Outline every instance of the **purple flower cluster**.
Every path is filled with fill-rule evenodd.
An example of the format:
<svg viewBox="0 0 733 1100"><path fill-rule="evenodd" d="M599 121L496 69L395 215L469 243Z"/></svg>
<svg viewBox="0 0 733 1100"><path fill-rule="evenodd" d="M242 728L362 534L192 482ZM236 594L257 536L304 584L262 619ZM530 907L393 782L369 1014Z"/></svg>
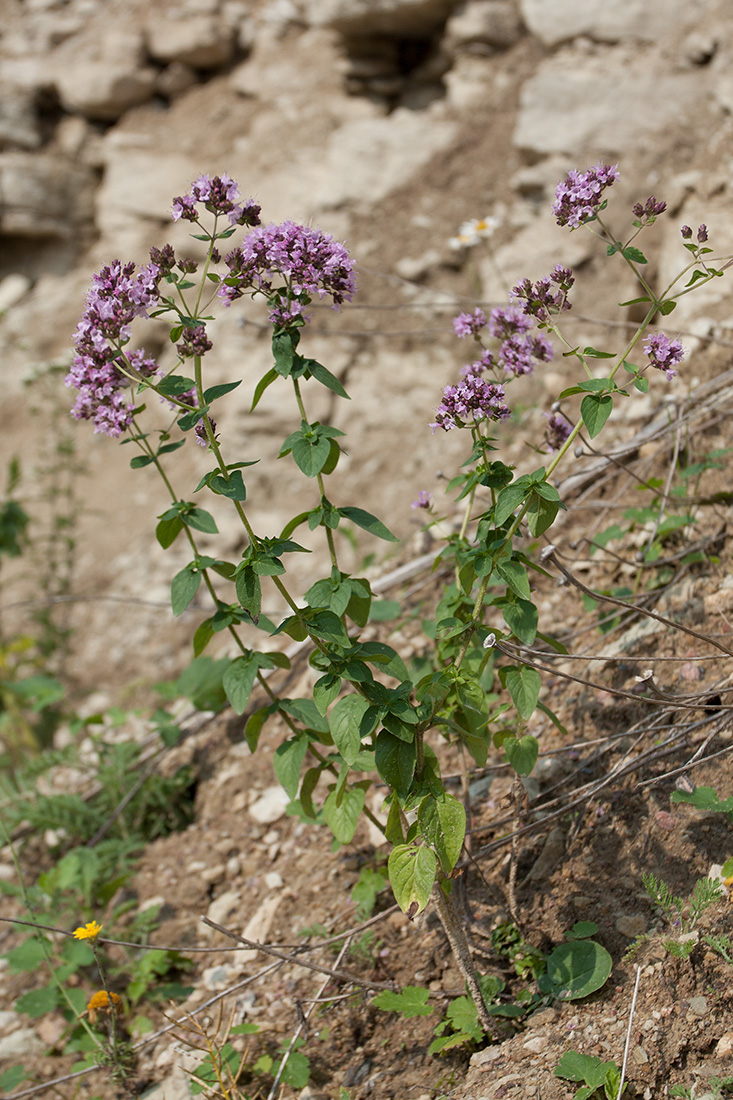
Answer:
<svg viewBox="0 0 733 1100"><path fill-rule="evenodd" d="M528 277L523 280L512 289L512 296L522 301L522 311L531 316L535 316L542 322L548 322L553 314L569 310L572 306L568 300L568 294L574 283L574 275L571 269L557 264L550 275L539 280L534 285Z"/></svg>
<svg viewBox="0 0 733 1100"><path fill-rule="evenodd" d="M667 204L663 201L657 201L653 195L647 199L645 204L637 203L633 206L632 211L637 219L647 222L651 219L655 218L665 211Z"/></svg>
<svg viewBox="0 0 733 1100"><path fill-rule="evenodd" d="M479 308L476 308L473 313L463 312L453 319L453 326L455 334L460 338L464 338L470 336L478 337L481 331L486 325L487 321L485 313Z"/></svg>
<svg viewBox="0 0 733 1100"><path fill-rule="evenodd" d="M543 335L528 335L534 323L531 317L514 307L492 309L488 326L490 334L502 341L498 355L498 366L508 373L516 376L530 374L534 371L535 361L548 362L554 358L554 352L549 340Z"/></svg>
<svg viewBox="0 0 733 1100"><path fill-rule="evenodd" d="M645 338L644 349L653 368L664 371L667 380L673 379L678 373L674 368L684 359L684 350L679 339L671 339L663 333L654 333Z"/></svg>
<svg viewBox="0 0 733 1100"><path fill-rule="evenodd" d="M707 226L703 223L698 227L697 234L697 241L700 245L708 241L708 233ZM693 232L691 228L686 225L681 228L681 234L684 240L691 240Z"/></svg>
<svg viewBox="0 0 733 1100"><path fill-rule="evenodd" d="M567 440L572 430L572 426L562 413L553 413L545 414L548 421L545 433L545 441L548 447L553 451L558 451Z"/></svg>
<svg viewBox="0 0 733 1100"><path fill-rule="evenodd" d="M177 350L179 355L182 359L202 356L214 346L206 333L206 329L204 325L198 325L184 328L181 337L181 342L177 346Z"/></svg>
<svg viewBox="0 0 733 1100"><path fill-rule="evenodd" d="M276 289L275 282L283 278L287 281L290 292L300 299L309 299L315 295L322 297L330 295L336 308L346 300L351 300L355 291L354 264L345 247L319 229L287 221L279 225L256 227L247 237L241 246L224 258L230 273L220 287L219 295L224 304L229 304L250 288L271 297Z"/></svg>
<svg viewBox="0 0 733 1100"><path fill-rule="evenodd" d="M92 419L96 431L112 436L119 436L131 423L133 406L125 401L120 391L130 385L130 380L120 369L123 365L122 349L130 338L132 321L139 316L146 317L148 308L158 301L158 282L163 271L153 262L135 274L135 263L123 264L116 259L93 277L93 285L87 297L87 305L74 337L76 353L65 382L79 391L71 413L77 419ZM147 379L158 370L158 364L140 349L126 357L133 374Z"/></svg>
<svg viewBox="0 0 733 1100"><path fill-rule="evenodd" d="M458 385L452 385L445 388L442 401L436 412L436 420L430 426L434 429L440 427L447 431L483 420L501 421L510 415L510 411L504 402L504 391L503 386L490 383L476 374L471 374L464 377Z"/></svg>
<svg viewBox="0 0 733 1100"><path fill-rule="evenodd" d="M619 178L618 166L599 164L583 172L573 169L556 187L556 197L552 209L559 225L576 228L595 217L601 207L603 191Z"/></svg>
<svg viewBox="0 0 733 1100"><path fill-rule="evenodd" d="M429 491L425 490L421 490L419 493L417 498L411 503L411 507L413 510L422 509L426 510L430 508L431 504L431 497Z"/></svg>
<svg viewBox="0 0 733 1100"><path fill-rule="evenodd" d="M182 220L197 222L199 216L196 208L199 204L215 215L227 215L230 225L241 225L256 226L260 225L260 206L250 199L240 203L240 193L237 183L225 174L211 178L207 175L200 176L191 186L190 193L173 199L172 216L174 221Z"/></svg>

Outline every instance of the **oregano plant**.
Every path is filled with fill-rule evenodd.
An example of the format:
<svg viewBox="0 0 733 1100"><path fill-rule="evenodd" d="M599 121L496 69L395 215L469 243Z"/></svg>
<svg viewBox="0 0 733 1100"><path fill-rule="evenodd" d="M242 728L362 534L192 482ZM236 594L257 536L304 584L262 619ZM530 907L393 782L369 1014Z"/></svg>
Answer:
<svg viewBox="0 0 733 1100"><path fill-rule="evenodd" d="M212 611L192 636L194 656L202 654L218 633L226 637L230 657L222 684L235 713L246 716L245 737L254 751L266 722L277 716L285 733L274 754L274 773L307 820L322 814L338 843L350 843L364 814L378 825L365 799L375 780L384 785L389 881L401 909L412 919L433 897L485 1032L492 1027L451 890L466 834L466 807L443 784L435 737L460 744L478 765L504 757L520 777L532 773L539 749L529 723L538 708L558 721L541 699L541 673L520 655L538 639L557 645L541 628L530 577L546 572L533 551L564 507L552 478L581 431L595 440L619 402L647 389L654 370L673 380L684 353L680 341L650 327L656 317L670 315L678 298L722 274L721 260L713 263L705 226L680 231L687 258L678 277L658 294L645 274L646 259L635 242L665 210L653 197L634 207L631 228L621 238L606 219L607 191L618 177L618 168L602 164L583 173L573 171L558 187L553 211L560 226L594 232L609 256L633 272L646 313L635 331L615 351L576 346L563 334L562 317L570 309L575 274L561 264L540 280L522 279L505 307L462 313L453 321L456 337L470 342L474 355L456 384L446 387L431 429L466 432L469 454L449 485L462 512L460 529L448 538L439 558L453 574L436 607L432 669L414 678L394 646L363 638L373 598L369 581L342 568L338 529L354 524L378 540L395 540L384 520L329 491L327 481L342 457L344 432L312 417L313 395L321 388L346 401L346 388L328 368L307 354L308 308L316 298L340 308L355 292L355 265L346 248L319 229L294 223L262 224L260 208L227 175L201 176L172 206L173 220L189 222L206 255L200 263L178 255L170 245L152 249L146 266L115 260L96 274L76 336L76 353L67 381L79 391L72 414L136 450L130 466L161 477L170 499L154 530L163 549L185 540L191 560L171 578L171 607L178 616L204 586ZM253 411L269 388L277 386L281 410L291 408L292 426L277 453L303 480L303 508L278 532L257 530L249 511L247 477L258 456L245 456L217 430L218 410L242 379L212 385L207 378L219 313L258 298L265 300L273 359L250 395ZM519 473L501 459L502 423L510 418L507 385L550 361L559 351L578 366L578 382L562 391L547 418L543 464ZM268 673L288 666L280 635L311 644L310 662L317 675L311 696L283 698ZM214 496L228 503L241 527L244 550L235 562L201 548L201 536L217 536L217 525L206 503ZM303 527L321 534L328 570L302 593L289 582L289 564L307 550L297 539ZM195 487L180 486L175 455L191 439L203 448L208 466ZM171 348L159 363L136 339L150 320L169 324ZM271 585L286 610L276 623L263 613L263 593ZM161 401L171 411L167 427L155 427L147 406ZM262 632L262 647L252 648L243 640L243 624ZM430 496L421 492L415 506L432 512Z"/></svg>

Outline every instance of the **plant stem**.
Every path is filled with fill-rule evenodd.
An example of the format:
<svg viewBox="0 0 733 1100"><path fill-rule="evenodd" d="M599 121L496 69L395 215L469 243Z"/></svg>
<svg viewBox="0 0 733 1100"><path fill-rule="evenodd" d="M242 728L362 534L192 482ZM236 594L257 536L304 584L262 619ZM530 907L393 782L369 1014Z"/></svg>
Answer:
<svg viewBox="0 0 733 1100"><path fill-rule="evenodd" d="M439 873L438 880L434 892L440 918L454 956L468 987L469 992L477 1011L478 1022L488 1036L493 1037L493 1025L481 992L477 971L471 955L465 930L459 919L450 890L451 882Z"/></svg>

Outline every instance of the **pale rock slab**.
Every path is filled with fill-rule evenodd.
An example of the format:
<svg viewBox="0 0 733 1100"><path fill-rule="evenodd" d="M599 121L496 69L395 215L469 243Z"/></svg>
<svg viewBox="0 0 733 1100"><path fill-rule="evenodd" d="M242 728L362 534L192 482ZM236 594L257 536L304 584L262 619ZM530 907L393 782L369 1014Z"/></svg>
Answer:
<svg viewBox="0 0 733 1100"><path fill-rule="evenodd" d="M247 923L242 933L243 938L260 943L265 942L273 922L274 917L282 899L282 893L273 893L263 900ZM259 952L254 949L238 952L236 959L236 964L253 961L259 957Z"/></svg>
<svg viewBox="0 0 733 1100"><path fill-rule="evenodd" d="M63 107L72 114L76 113L94 120L113 121L121 117L127 110L148 100L155 90L157 72L145 64L143 40L140 32L120 30L113 38L94 34L92 27L83 34L74 36L60 46L50 58L49 74L56 87Z"/></svg>
<svg viewBox="0 0 733 1100"><path fill-rule="evenodd" d="M89 225L93 219L94 176L92 172L84 167L51 154L11 152L0 153L0 235L12 235L35 238L69 239L82 223Z"/></svg>
<svg viewBox="0 0 733 1100"><path fill-rule="evenodd" d="M25 1027L16 1030L0 1039L0 1062L8 1059L41 1053L45 1049L45 1045L33 1028Z"/></svg>
<svg viewBox="0 0 733 1100"><path fill-rule="evenodd" d="M289 800L288 796L281 786L273 786L266 789L262 794L249 808L249 814L252 819L261 824L270 824L284 816Z"/></svg>
<svg viewBox="0 0 733 1100"><path fill-rule="evenodd" d="M660 75L648 67L643 58L629 60L616 54L609 55L601 70L593 58L581 58L570 48L562 51L540 65L535 75L525 82L520 92L520 104L513 142L516 147L534 156L563 153L588 159L601 152L608 156L629 155L631 151L644 146L656 132L679 127L696 111L706 93L704 82L691 72ZM640 103L644 103L644 111L638 109Z"/></svg>
<svg viewBox="0 0 733 1100"><path fill-rule="evenodd" d="M523 32L523 24L517 5L511 0L465 0L448 19L445 30L444 45L449 50L461 49L477 44L482 44L498 49L506 49L518 41Z"/></svg>
<svg viewBox="0 0 733 1100"><path fill-rule="evenodd" d="M331 26L347 36L380 34L393 35L417 35L424 37L435 31L445 20L454 4L454 0L306 0L304 7L304 16L311 25Z"/></svg>
<svg viewBox="0 0 733 1100"><path fill-rule="evenodd" d="M6 311L21 301L31 288L31 280L26 276L20 273L12 273L0 281L0 314ZM2 878L2 873L0 870L0 878Z"/></svg>
<svg viewBox="0 0 733 1100"><path fill-rule="evenodd" d="M232 58L235 41L235 31L213 15L191 13L170 8L167 12L154 11L146 25L146 38L150 54L159 61L180 63L195 69L217 69L227 64Z"/></svg>
<svg viewBox="0 0 733 1100"><path fill-rule="evenodd" d="M615 0L611 3L606 0L519 0L521 14L528 29L548 47L582 35L588 36L598 41L616 42L629 37L654 42L675 22L689 12L691 6L687 0Z"/></svg>
<svg viewBox="0 0 733 1100"><path fill-rule="evenodd" d="M0 86L0 149L10 146L25 149L36 149L41 143L41 136L32 96L27 90L3 83Z"/></svg>

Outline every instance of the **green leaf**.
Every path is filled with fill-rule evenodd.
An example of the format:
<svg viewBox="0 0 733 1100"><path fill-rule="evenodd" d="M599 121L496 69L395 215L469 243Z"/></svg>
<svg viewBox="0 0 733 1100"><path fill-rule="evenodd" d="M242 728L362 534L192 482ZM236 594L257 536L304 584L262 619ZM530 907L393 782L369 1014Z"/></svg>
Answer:
<svg viewBox="0 0 733 1100"><path fill-rule="evenodd" d="M323 469L329 457L331 447L330 440L317 432L311 439L299 432L292 444L292 450L293 458L301 471L309 478L316 477Z"/></svg>
<svg viewBox="0 0 733 1100"><path fill-rule="evenodd" d="M555 948L548 958L546 976L552 992L557 998L565 1000L575 1000L588 996L603 986L610 975L612 967L611 955L600 945L590 940L575 940L568 943L564 943Z"/></svg>
<svg viewBox="0 0 733 1100"><path fill-rule="evenodd" d="M616 353L612 353L601 351L589 345L588 347L584 348L581 354L584 356L599 359L611 359L615 358Z"/></svg>
<svg viewBox="0 0 733 1100"><path fill-rule="evenodd" d="M627 259L639 264L646 264L648 261L642 252L634 246L628 246L620 250L623 256Z"/></svg>
<svg viewBox="0 0 733 1100"><path fill-rule="evenodd" d="M247 708L259 665L258 661L254 659L254 654L234 658L222 677L222 685L229 701L236 714L242 715Z"/></svg>
<svg viewBox="0 0 733 1100"><path fill-rule="evenodd" d="M527 571L521 563L516 561L505 561L497 563L496 570L507 585L517 596L525 600L529 600L531 596L529 579Z"/></svg>
<svg viewBox="0 0 733 1100"><path fill-rule="evenodd" d="M300 790L300 802L302 809L306 816L312 820L316 819L317 813L312 800L313 793L319 781L321 774L321 767L314 767L308 769L304 775Z"/></svg>
<svg viewBox="0 0 733 1100"><path fill-rule="evenodd" d="M525 645L532 645L536 638L538 623L538 610L532 602L522 599L518 599L505 604L502 608L502 614L507 624L519 640Z"/></svg>
<svg viewBox="0 0 733 1100"><path fill-rule="evenodd" d="M180 532L183 528L183 523L180 516L176 514L172 516L168 516L161 518L155 529L156 538L163 549L167 549L173 543Z"/></svg>
<svg viewBox="0 0 733 1100"><path fill-rule="evenodd" d="M200 408L196 408L180 417L177 422L179 428L183 431L188 431L203 419L204 415L208 412L208 406L205 405Z"/></svg>
<svg viewBox="0 0 733 1100"><path fill-rule="evenodd" d="M359 787L347 788L342 791L340 799L337 791L331 792L326 799L323 808L324 817L334 836L340 843L345 844L350 843L354 836L365 800L366 789Z"/></svg>
<svg viewBox="0 0 733 1100"><path fill-rule="evenodd" d="M305 363L311 375L322 384L343 398L350 399L348 394L339 380L325 366L314 360L306 358Z"/></svg>
<svg viewBox="0 0 733 1100"><path fill-rule="evenodd" d="M287 1061L284 1065L281 1076L281 1080L292 1088L302 1090L307 1084L310 1077L310 1061L302 1052L297 1050L290 1053ZM276 1061L273 1067L273 1074L277 1074L281 1062Z"/></svg>
<svg viewBox="0 0 733 1100"><path fill-rule="evenodd" d="M273 764L276 777L292 801L296 798L300 779L300 772L309 743L307 736L297 736L280 744L274 753Z"/></svg>
<svg viewBox="0 0 733 1100"><path fill-rule="evenodd" d="M510 694L516 708L522 718L528 719L536 707L541 686L541 678L539 673L536 669L525 666L511 666L501 670L503 681Z"/></svg>
<svg viewBox="0 0 733 1100"><path fill-rule="evenodd" d="M343 507L338 509L340 515L371 534L387 541L399 541L397 537L378 519L370 513L358 507Z"/></svg>
<svg viewBox="0 0 733 1100"><path fill-rule="evenodd" d="M56 985L48 985L26 993L16 1000L14 1007L16 1012L25 1014L33 1018L37 1018L55 1009L58 1003L59 993Z"/></svg>
<svg viewBox="0 0 733 1100"><path fill-rule="evenodd" d="M397 1012L405 1018L430 1015L434 1010L427 1003L430 993L427 988L412 986L405 986L399 994L387 990L382 992L371 1002L374 1006L385 1011Z"/></svg>
<svg viewBox="0 0 733 1100"><path fill-rule="evenodd" d="M195 388L195 383L194 379L182 376L171 374L160 380L157 384L157 389L160 394L167 396L176 396L189 391Z"/></svg>
<svg viewBox="0 0 733 1100"><path fill-rule="evenodd" d="M500 492L494 512L494 521L497 526L501 526L515 511L524 501L527 490L526 485L509 485Z"/></svg>
<svg viewBox="0 0 733 1100"><path fill-rule="evenodd" d="M147 455L140 455L133 457L130 461L130 467L133 469L142 468L154 462L154 457Z"/></svg>
<svg viewBox="0 0 733 1100"><path fill-rule="evenodd" d="M272 344L272 350L275 363L275 368L279 374L286 378L290 373L295 359L295 350L298 341L297 336L294 336L289 333L278 333L273 337Z"/></svg>
<svg viewBox="0 0 733 1100"><path fill-rule="evenodd" d="M319 733L329 734L328 721L320 713L311 698L299 698L295 699L280 699L280 708L295 718L307 728Z"/></svg>
<svg viewBox="0 0 733 1100"><path fill-rule="evenodd" d="M327 673L316 682L313 688L313 699L319 711L322 715L326 714L328 707L338 695L341 685L341 678L331 673Z"/></svg>
<svg viewBox="0 0 733 1100"><path fill-rule="evenodd" d="M553 523L561 506L560 501L552 501L547 499L537 491L533 491L530 497L526 514L527 523L531 534L536 538L544 533Z"/></svg>
<svg viewBox="0 0 733 1100"><path fill-rule="evenodd" d="M595 395L590 394L582 399L580 410L582 419L588 430L590 437L594 438L599 434L613 409L613 399L609 394Z"/></svg>
<svg viewBox="0 0 733 1100"><path fill-rule="evenodd" d="M430 795L423 799L418 809L418 821L421 833L437 854L444 874L448 875L456 865L462 849L466 827L466 818L464 806L453 796L446 792L437 798Z"/></svg>
<svg viewBox="0 0 733 1100"><path fill-rule="evenodd" d="M203 395L205 403L209 404L220 397L234 390L241 384L241 379L234 382L215 385L205 390Z"/></svg>
<svg viewBox="0 0 733 1100"><path fill-rule="evenodd" d="M250 413L254 411L266 389L278 378L278 372L272 367L258 382L254 392L252 403L250 409Z"/></svg>
<svg viewBox="0 0 733 1100"><path fill-rule="evenodd" d="M206 533L214 534L218 533L218 529L214 520L210 513L200 507L195 507L182 515L183 521L187 526Z"/></svg>
<svg viewBox="0 0 733 1100"><path fill-rule="evenodd" d="M391 733L384 729L379 732L375 744L375 765L380 776L400 797L405 798L410 792L416 764L416 749L415 744L406 742L396 737Z"/></svg>
<svg viewBox="0 0 733 1100"><path fill-rule="evenodd" d="M214 631L212 618L208 618L198 626L194 634L193 641L193 646L194 656L197 657L203 652L213 637Z"/></svg>
<svg viewBox="0 0 733 1100"><path fill-rule="evenodd" d="M691 793L676 790L671 793L671 800L674 804L682 802L690 804L701 810L727 813L733 822L733 796L721 801L715 788L704 786L699 786Z"/></svg>
<svg viewBox="0 0 733 1100"><path fill-rule="evenodd" d="M9 1092L29 1076L21 1065L16 1065L3 1072L0 1076L0 1088Z"/></svg>
<svg viewBox="0 0 733 1100"><path fill-rule="evenodd" d="M613 1065L616 1063L605 1063L598 1057L584 1054L574 1051L565 1051L561 1057L554 1071L554 1076L578 1082L582 1081L587 1084L601 1085L605 1077L605 1070L607 1066ZM603 1070L602 1076L598 1076L599 1069Z"/></svg>
<svg viewBox="0 0 733 1100"><path fill-rule="evenodd" d="M197 593L201 580L201 571L192 563L175 575L171 583L171 605L174 616L178 616L186 609Z"/></svg>
<svg viewBox="0 0 733 1100"><path fill-rule="evenodd" d="M427 906L437 872L437 861L433 852L425 846L399 845L392 850L388 862L389 879L397 902L401 909L412 919Z"/></svg>
<svg viewBox="0 0 733 1100"><path fill-rule="evenodd" d="M479 1042L483 1037L483 1030L478 1022L478 1015L476 1007L472 999L467 996L455 998L449 1006L446 1014L452 1028L459 1033L468 1034L472 1040Z"/></svg>
<svg viewBox="0 0 733 1100"><path fill-rule="evenodd" d="M391 646L382 642L363 642L359 647L359 655L375 665L386 674L404 682L410 681L409 673L402 659Z"/></svg>
<svg viewBox="0 0 733 1100"><path fill-rule="evenodd" d="M539 745L536 738L528 734L520 738L512 737L505 740L503 744L509 762L519 776L525 777L531 774L537 761Z"/></svg>
<svg viewBox="0 0 733 1100"><path fill-rule="evenodd" d="M382 599L372 601L369 614L369 621L374 622L380 622L391 621L397 618L401 611L401 604L398 600Z"/></svg>
<svg viewBox="0 0 733 1100"><path fill-rule="evenodd" d="M667 300L659 303L659 310L662 315L666 316L670 314L677 306L677 301Z"/></svg>
<svg viewBox="0 0 733 1100"><path fill-rule="evenodd" d="M365 715L370 706L367 700L356 694L350 694L338 701L332 709L329 720L329 728L335 745L344 761L350 765L354 763L361 749L362 731L362 723Z"/></svg>
<svg viewBox="0 0 733 1100"><path fill-rule="evenodd" d="M209 488L214 492L228 499L240 501L246 500L246 488L241 470L233 470L226 479L223 475L216 474L211 477L208 482Z"/></svg>
<svg viewBox="0 0 733 1100"><path fill-rule="evenodd" d="M569 735L566 727L562 724L557 716L546 704L539 700L536 707L549 718L559 731L561 733L567 736Z"/></svg>
<svg viewBox="0 0 733 1100"><path fill-rule="evenodd" d="M46 952L42 943L36 936L27 939L19 946L11 950L4 956L7 960L11 971L18 972L32 971L41 967L46 959Z"/></svg>
<svg viewBox="0 0 733 1100"><path fill-rule="evenodd" d="M240 604L256 620L261 612L261 581L251 566L247 566L237 573L235 580L235 591Z"/></svg>

